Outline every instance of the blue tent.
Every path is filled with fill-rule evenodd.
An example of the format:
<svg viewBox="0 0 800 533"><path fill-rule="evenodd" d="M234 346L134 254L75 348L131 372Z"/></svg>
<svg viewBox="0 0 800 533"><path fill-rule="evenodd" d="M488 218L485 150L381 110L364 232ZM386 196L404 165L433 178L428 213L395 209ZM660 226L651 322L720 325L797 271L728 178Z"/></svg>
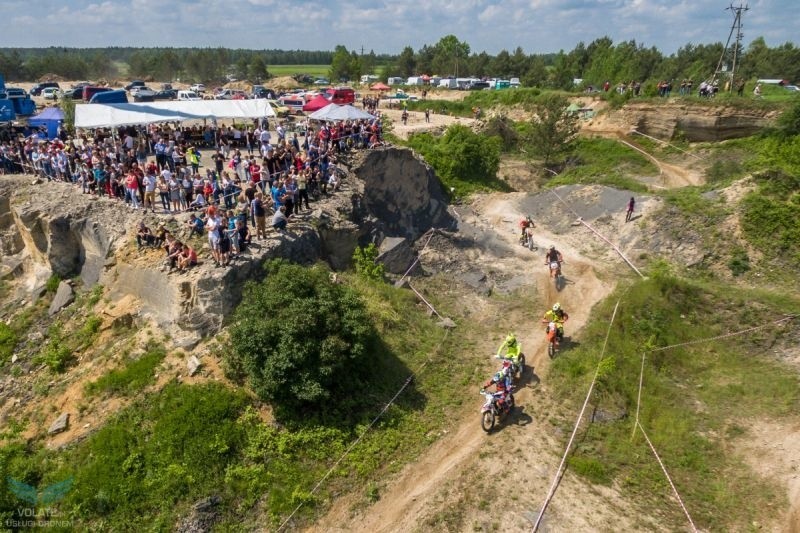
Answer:
<svg viewBox="0 0 800 533"><path fill-rule="evenodd" d="M37 128L41 126L46 126L48 139L54 139L57 135L59 125L63 123L64 117L63 111L57 107L47 107L41 112L28 120L30 127Z"/></svg>

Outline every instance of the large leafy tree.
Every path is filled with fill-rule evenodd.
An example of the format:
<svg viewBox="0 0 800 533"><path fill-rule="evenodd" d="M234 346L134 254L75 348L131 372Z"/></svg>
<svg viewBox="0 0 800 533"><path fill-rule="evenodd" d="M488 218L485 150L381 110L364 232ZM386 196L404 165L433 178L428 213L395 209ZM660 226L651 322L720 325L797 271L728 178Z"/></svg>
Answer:
<svg viewBox="0 0 800 533"><path fill-rule="evenodd" d="M526 141L536 155L540 156L544 161L545 167L553 162L556 157L571 150L573 141L578 133L578 120L577 115L566 110L569 104L567 99L561 96L552 94L546 94L541 96L533 106L533 117L530 122Z"/></svg>
<svg viewBox="0 0 800 533"><path fill-rule="evenodd" d="M413 49L409 46L406 46L402 51L397 60L397 70L401 76L406 77L412 76L415 74L417 63Z"/></svg>
<svg viewBox="0 0 800 533"><path fill-rule="evenodd" d="M370 318L362 302L354 291L330 281L328 272L321 267L308 268L278 260L267 264L267 278L259 284L251 283L246 287L244 297L236 311L230 335L231 347L229 366L246 375L251 386L258 396L280 409L330 411L337 408L347 409L347 402L357 401L356 392L363 382L368 354L367 350L375 335Z"/></svg>
<svg viewBox="0 0 800 533"><path fill-rule="evenodd" d="M434 55L432 65L434 71L442 75L452 74L457 76L464 73L463 71L467 64L470 52L470 45L464 41L459 41L455 35L450 34L440 39L434 47Z"/></svg>

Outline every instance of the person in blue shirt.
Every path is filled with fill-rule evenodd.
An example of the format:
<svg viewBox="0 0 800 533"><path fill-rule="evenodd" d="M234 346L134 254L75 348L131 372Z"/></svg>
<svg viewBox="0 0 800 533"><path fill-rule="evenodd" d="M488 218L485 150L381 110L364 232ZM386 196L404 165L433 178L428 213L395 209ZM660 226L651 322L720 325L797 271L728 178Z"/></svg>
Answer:
<svg viewBox="0 0 800 533"><path fill-rule="evenodd" d="M191 214L189 219L187 223L190 229L189 238L195 234L202 237L204 233L204 224L202 219L193 214Z"/></svg>

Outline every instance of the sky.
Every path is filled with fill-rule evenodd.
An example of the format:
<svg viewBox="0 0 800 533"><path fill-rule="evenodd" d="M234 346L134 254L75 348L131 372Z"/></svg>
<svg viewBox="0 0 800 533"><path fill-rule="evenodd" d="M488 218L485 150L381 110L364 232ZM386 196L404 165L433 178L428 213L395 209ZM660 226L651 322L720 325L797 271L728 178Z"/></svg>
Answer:
<svg viewBox="0 0 800 533"><path fill-rule="evenodd" d="M425 44L434 45L442 36L453 34L470 45L472 52L486 51L491 54L521 46L526 53L569 51L580 41L587 43L606 34L615 42L631 40L670 54L687 43L726 42L734 16L726 9L731 1L711 0L329 0L325 2L282 0L92 0L4 0L1 47L82 47L133 46L216 47L270 49L332 50L338 44L360 51L397 54L407 45L417 50ZM744 45L761 35L770 46L799 41L796 21L800 20L800 0L751 0L743 21Z"/></svg>

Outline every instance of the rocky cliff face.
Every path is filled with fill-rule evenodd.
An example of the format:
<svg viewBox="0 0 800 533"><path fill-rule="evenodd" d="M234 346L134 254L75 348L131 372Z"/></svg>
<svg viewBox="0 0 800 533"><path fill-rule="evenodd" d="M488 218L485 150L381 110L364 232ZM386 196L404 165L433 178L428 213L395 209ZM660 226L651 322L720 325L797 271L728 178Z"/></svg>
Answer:
<svg viewBox="0 0 800 533"><path fill-rule="evenodd" d="M619 120L643 133L667 140L680 136L691 142L719 141L750 136L771 124L776 117L775 111L759 110L749 110L720 106L710 106L680 102L629 102L618 113Z"/></svg>
<svg viewBox="0 0 800 533"><path fill-rule="evenodd" d="M267 240L254 243L249 252L227 268L215 268L208 254L206 239L192 241L203 263L187 273L167 274L160 251L136 251L135 234L138 223L144 220L152 229L162 222L182 239L188 215L154 215L130 210L118 201L81 194L77 188L59 183L30 184L30 179L4 179L0 185L0 276L16 278L19 298L35 297L52 274L65 278L80 276L85 288L101 282L115 299L131 294L139 300L142 312L166 326L195 337L217 331L241 299L246 281L262 278L264 260L280 257L300 263L310 263L324 258L336 269L348 267L355 246L371 241L379 243L388 236L413 240L432 227L449 227L453 224L433 171L409 150L389 148L354 155L340 191L314 204L315 211L292 222L285 234L271 233Z"/></svg>

